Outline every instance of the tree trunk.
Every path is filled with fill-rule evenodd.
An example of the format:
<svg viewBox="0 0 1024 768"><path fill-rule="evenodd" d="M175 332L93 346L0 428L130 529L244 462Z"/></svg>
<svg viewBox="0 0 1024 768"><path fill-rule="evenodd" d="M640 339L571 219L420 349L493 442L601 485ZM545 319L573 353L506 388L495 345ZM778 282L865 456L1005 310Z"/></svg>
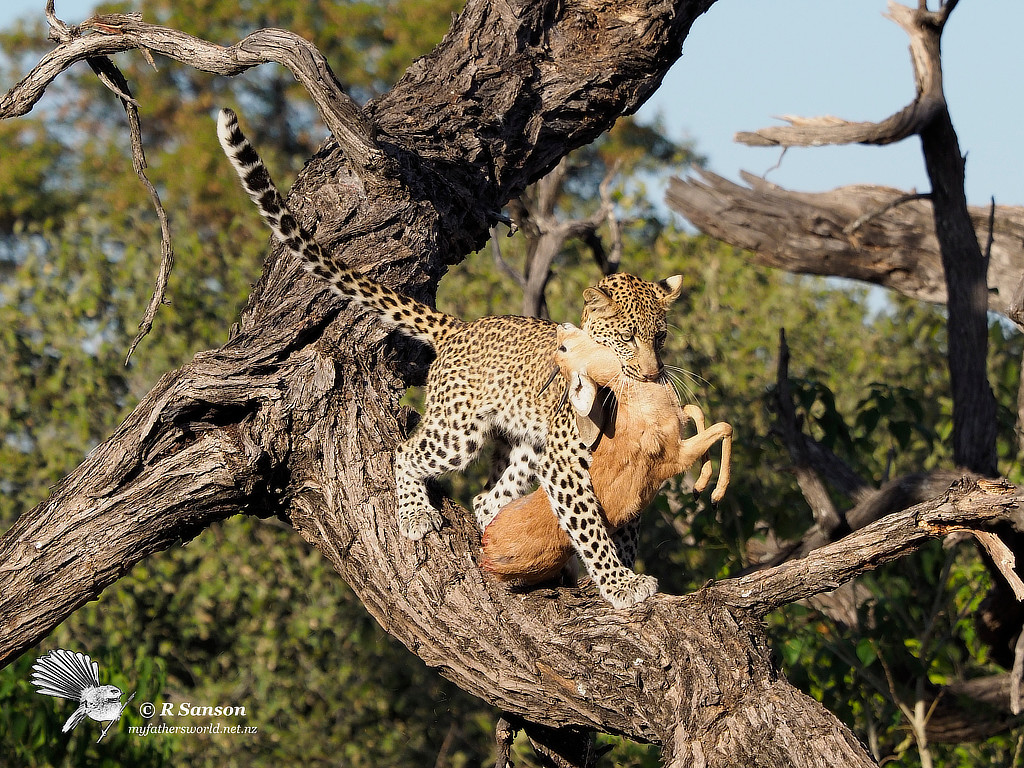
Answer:
<svg viewBox="0 0 1024 768"><path fill-rule="evenodd" d="M885 144L918 134L932 188L927 195L906 195L873 187L851 187L819 194L789 192L748 176L749 190L708 174L702 182L673 181L668 197L670 205L707 232L758 253L758 261L799 271L865 279L895 288L917 298L946 301L949 309L947 358L953 399L953 452L956 465L990 477L997 473L995 398L987 380L989 257L982 253L977 232L983 231L996 259L996 274L990 285L1011 317L1020 305L1013 286L1019 285L1022 257L1019 233L1023 219L1020 209L969 211L964 192L964 163L943 93L939 39L957 0L946 0L933 13L923 1L914 9L889 0L889 15L909 36L917 93L914 103L880 123L852 123L829 118L787 118L790 125L737 134L738 141L761 146L808 146L859 142ZM985 602L1001 607L1024 596L1024 586L1008 564L1021 558L1024 542L1017 531L1006 529L997 545L985 533L977 536L987 564L997 577L996 587ZM1003 609L978 611L979 632L1002 655L1020 630L1020 612ZM797 556L829 534L811 532L799 545L778 557ZM915 735L922 750L928 743L923 722ZM955 731L949 707L944 707L945 732ZM962 732L984 732L964 717ZM1000 723L1013 723L1012 718L999 717ZM918 201L927 196L930 206Z"/></svg>
<svg viewBox="0 0 1024 768"><path fill-rule="evenodd" d="M909 35L917 98L903 110L878 123L854 123L830 118L788 118L790 125L737 134L737 140L756 146L808 146L855 143L888 144L917 134L921 139L925 163L932 189L930 194L949 308L947 356L952 390L954 460L958 465L989 476L997 474L995 400L987 379L987 260L982 256L964 194L964 163L943 93L940 40L947 21L958 0L945 0L932 12L923 1L914 9L889 0L887 15Z"/></svg>
<svg viewBox="0 0 1024 768"><path fill-rule="evenodd" d="M948 360L953 398L953 438L954 460L958 465L988 476L997 476L996 431L996 403L987 378L988 323L987 262L981 251L968 210L964 189L964 161L942 91L940 41L945 19L935 24L935 14L890 7L890 13L909 33L919 91L942 103L941 108L919 131L926 168L929 177L936 233L940 247L948 297Z"/></svg>

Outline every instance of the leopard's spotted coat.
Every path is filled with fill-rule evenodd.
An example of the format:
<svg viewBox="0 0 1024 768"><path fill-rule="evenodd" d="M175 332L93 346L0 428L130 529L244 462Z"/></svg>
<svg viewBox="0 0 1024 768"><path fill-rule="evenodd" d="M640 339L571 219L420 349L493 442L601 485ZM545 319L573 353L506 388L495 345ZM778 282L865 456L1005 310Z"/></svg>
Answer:
<svg viewBox="0 0 1024 768"><path fill-rule="evenodd" d="M474 498L474 511L482 530L506 503L527 493L536 481L543 487L560 522L603 597L616 607L627 607L656 593L656 579L631 571L635 542L613 540L591 485L588 450L579 437L563 380L547 387L556 347L556 325L546 320L513 316L487 317L468 323L396 292L328 259L287 208L254 148L242 134L233 111L222 110L218 123L219 138L243 185L278 239L303 261L308 270L331 285L338 294L378 312L385 323L433 346L437 354L428 374L424 417L412 435L396 452L395 468L398 526L404 536L416 540L441 527L442 519L429 501L424 481L450 471L463 469L476 458L486 441L498 432L510 445L508 465L492 488ZM666 331L665 309L679 295L681 280L678 276L654 284L627 274L614 274L585 291L582 327L617 353L627 374L638 379L656 379L664 375L659 353Z"/></svg>

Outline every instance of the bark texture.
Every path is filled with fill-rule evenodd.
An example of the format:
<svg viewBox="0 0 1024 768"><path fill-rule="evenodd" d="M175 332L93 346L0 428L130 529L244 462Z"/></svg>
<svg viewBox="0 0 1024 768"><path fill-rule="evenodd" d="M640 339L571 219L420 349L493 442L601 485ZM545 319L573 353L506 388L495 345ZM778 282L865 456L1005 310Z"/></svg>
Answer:
<svg viewBox="0 0 1024 768"><path fill-rule="evenodd" d="M700 231L751 252L749 257L757 263L798 273L845 277L879 285L918 300L946 304L947 291L929 195L910 193L888 187L864 185L842 187L826 192L804 192L785 189L752 174L742 173L742 185L707 171L700 171L698 177L672 178L666 197L668 206L685 217ZM968 206L976 241L987 245L991 236L987 281L991 310L1012 317L1015 293L1024 272L1024 208L1018 206Z"/></svg>
<svg viewBox="0 0 1024 768"><path fill-rule="evenodd" d="M42 502L0 538L0 659L6 664L149 553L189 538L210 522L238 512L282 516L327 557L385 629L449 679L513 716L553 729L599 729L662 745L668 766L865 766L873 763L846 726L783 679L774 665L759 618L776 605L826 589L947 530L990 525L1011 515L1017 504L1012 490L966 484L914 515L818 550L793 572L774 569L682 597L658 596L628 611L611 610L590 587L515 593L484 577L473 561L480 545L471 514L445 503L446 528L414 544L399 535L394 515L393 449L408 429L398 397L424 371L424 350L384 332L373 318L343 305L275 248L229 343L164 376L128 419ZM157 52L209 71L232 74L266 60L283 61L305 83L333 132L293 184L289 202L330 254L409 294L428 300L445 267L483 244L501 206L652 93L678 54L691 23L713 0L665 2L470 2L435 51L417 61L389 93L360 111L339 90L322 56L281 30L263 30L226 49L131 17L106 17L63 32L65 41L0 102L0 118L24 113L53 78L73 61L137 48Z"/></svg>

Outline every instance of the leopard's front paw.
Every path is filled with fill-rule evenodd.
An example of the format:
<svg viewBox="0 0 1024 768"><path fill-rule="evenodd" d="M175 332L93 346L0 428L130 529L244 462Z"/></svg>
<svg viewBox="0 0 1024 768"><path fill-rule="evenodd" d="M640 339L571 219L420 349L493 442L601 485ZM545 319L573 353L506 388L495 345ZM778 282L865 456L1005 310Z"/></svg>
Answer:
<svg viewBox="0 0 1024 768"><path fill-rule="evenodd" d="M615 609L627 608L641 602L657 593L658 585L657 579L650 575L632 573L627 577L601 588L601 594Z"/></svg>
<svg viewBox="0 0 1024 768"><path fill-rule="evenodd" d="M413 541L417 541L423 538L428 532L440 530L444 519L435 509L429 508L401 509L398 514L398 525L401 535Z"/></svg>

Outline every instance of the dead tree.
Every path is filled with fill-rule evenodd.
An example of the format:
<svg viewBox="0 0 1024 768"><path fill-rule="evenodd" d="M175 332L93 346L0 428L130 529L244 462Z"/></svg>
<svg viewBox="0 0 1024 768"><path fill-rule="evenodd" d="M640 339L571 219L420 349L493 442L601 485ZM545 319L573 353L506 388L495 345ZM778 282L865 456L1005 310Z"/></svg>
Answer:
<svg viewBox="0 0 1024 768"><path fill-rule="evenodd" d="M949 309L947 357L953 395L954 459L958 465L993 477L997 473L995 400L987 379L986 361L988 345L987 311L988 307L987 260L979 244L964 194L964 162L943 92L940 45L943 28L959 0L941 0L938 11L930 11L922 0L915 10L890 0L887 15L908 33L917 95L910 105L879 123L847 122L830 116L818 118L787 117L789 124L736 134L736 140L754 146L810 146L857 143L884 145L915 136L919 137L931 188L929 194Z"/></svg>
<svg viewBox="0 0 1024 768"><path fill-rule="evenodd" d="M667 204L706 234L746 250L753 262L796 273L844 277L888 288L915 300L946 304L947 290L929 195L880 186L864 185L847 186L824 192L790 191L749 173L741 173L743 185L702 169L697 177L671 179L666 197ZM1011 316L1010 305L1024 269L1024 206L968 206L968 210L977 241L984 244L989 266L987 280L991 311Z"/></svg>
<svg viewBox="0 0 1024 768"><path fill-rule="evenodd" d="M1024 210L992 206L968 208L964 194L964 163L943 94L940 49L940 36L958 0L943 0L935 12L922 0L915 9L889 2L889 16L908 33L917 89L916 99L908 106L880 123L852 123L832 117L815 118L787 117L788 125L737 134L737 140L755 146L811 146L848 143L887 144L917 135L920 139L932 190L922 194L869 186L847 187L819 194L788 191L747 174L744 187L709 173L699 179L673 180L667 197L669 205L705 232L751 251L755 261L797 272L848 277L890 287L914 298L948 304L948 360L954 405L954 461L983 475L996 473L995 401L986 376L988 296L995 300L992 308L1014 318L1022 303L1018 289L1024 269ZM816 527L794 548L776 555L772 562L800 556L826 540L877 516L881 498L897 504L913 503L915 491L928 476L909 476L896 481L843 514L830 509L828 519L842 519L843 526ZM1010 581L997 581L1000 586L992 596L1002 607L990 614L1001 645L1019 633L1021 613ZM835 475L834 462L819 454L810 461L798 442L786 440L795 464L813 477ZM944 717L935 722L937 731L983 734L992 723L970 726L952 727L955 719L944 705ZM994 570L1000 558L1024 557L1024 540L1010 532L1006 533L1014 552L986 550ZM807 499L814 505L822 495L817 493ZM857 498L834 481L831 486Z"/></svg>
<svg viewBox="0 0 1024 768"><path fill-rule="evenodd" d="M611 274L618 269L622 248L621 231L610 192L616 169L611 169L599 186L600 205L596 211L585 218L565 219L558 215L557 205L570 171L568 158L564 158L555 168L517 198L509 202L511 223L524 234L526 251L523 269L519 271L503 258L497 236L491 240L495 260L499 267L515 281L523 291L522 315L534 317L548 317L545 293L556 259L569 241L579 239L588 245L602 274ZM608 224L610 235L610 249L606 249L598 231L603 224Z"/></svg>
<svg viewBox="0 0 1024 768"><path fill-rule="evenodd" d="M407 428L398 398L409 382L422 376L422 354L414 345L387 334L372 317L341 303L275 246L230 341L162 377L129 417L41 502L0 538L0 659L8 663L147 555L192 537L211 522L241 512L280 516L326 556L379 622L427 664L508 714L501 733L520 723L564 766L589 762L580 733L593 728L659 744L670 766L867 766L873 763L848 727L785 681L772 659L760 618L775 607L825 591L952 530L988 528L1017 514L1016 490L1003 484L966 481L903 514L890 516L801 559L678 597L659 595L630 610L612 611L589 586L514 594L485 577L473 561L479 546L471 515L446 502L446 528L415 544L400 537L394 517L393 449ZM162 55L226 77L270 60L284 64L304 84L332 133L293 184L288 200L329 254L405 292L428 301L444 268L482 245L502 206L578 147L639 106L657 87L695 20L714 0L649 1L639 4L470 0L436 50L414 63L392 90L360 110L341 90L323 58L311 45L282 30L261 30L226 48L129 16L108 16L70 28L49 14L58 47L0 101L0 118L27 113L53 78L77 60L91 62L131 110L130 95L106 56L129 49Z"/></svg>

